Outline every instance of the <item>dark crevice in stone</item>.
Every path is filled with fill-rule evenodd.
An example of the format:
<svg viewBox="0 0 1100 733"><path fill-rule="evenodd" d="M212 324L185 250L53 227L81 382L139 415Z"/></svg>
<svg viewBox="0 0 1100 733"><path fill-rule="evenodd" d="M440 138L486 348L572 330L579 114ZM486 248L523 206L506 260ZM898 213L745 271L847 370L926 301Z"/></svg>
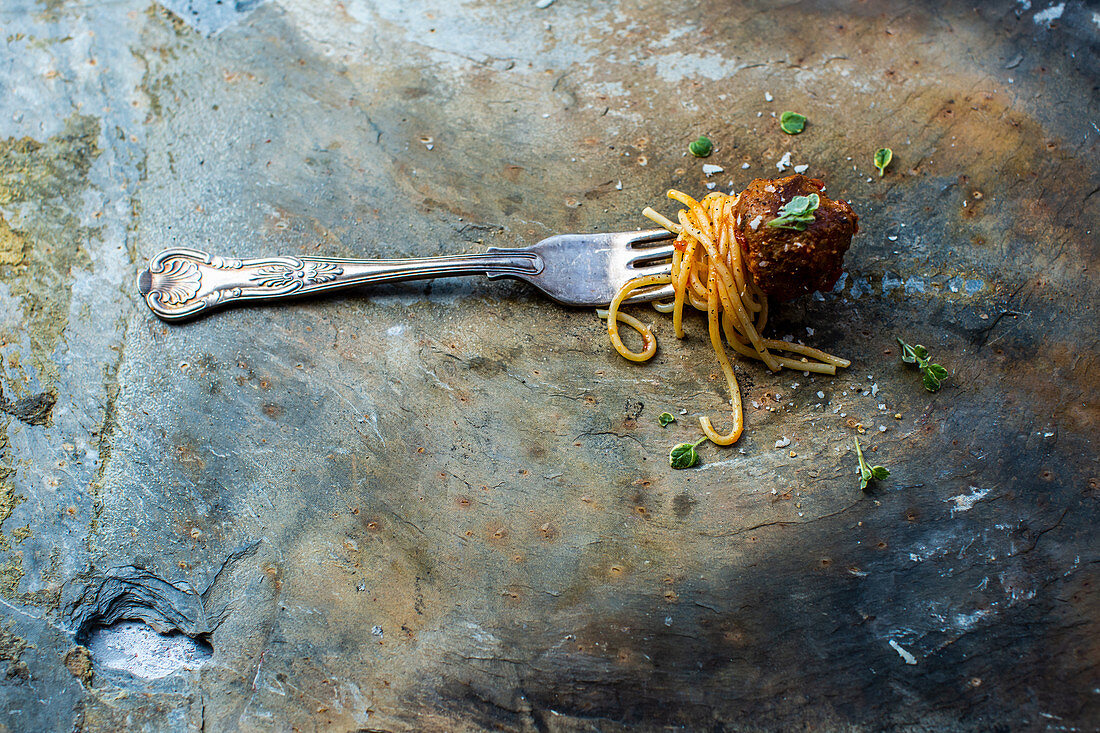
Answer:
<svg viewBox="0 0 1100 733"><path fill-rule="evenodd" d="M2 387L0 387L0 410L29 425L48 425L52 416L52 411L56 403L57 397L53 391L44 392L13 401L6 400L3 395Z"/></svg>
<svg viewBox="0 0 1100 733"><path fill-rule="evenodd" d="M132 565L112 568L88 583L64 605L64 618L74 633L76 643L86 645L97 631L123 621L141 621L160 634L180 633L209 645L210 635L226 617L226 608L210 610L212 594L229 582L223 573L241 560L255 554L261 540L256 540L229 554L205 590L196 589L186 581L171 582L144 568Z"/></svg>
<svg viewBox="0 0 1100 733"><path fill-rule="evenodd" d="M66 606L65 617L75 632L75 642L86 645L94 630L125 620L141 620L160 633L179 631L193 638L208 636L212 631L200 595L186 582L171 583L142 568L131 565L112 569L86 586L81 594Z"/></svg>

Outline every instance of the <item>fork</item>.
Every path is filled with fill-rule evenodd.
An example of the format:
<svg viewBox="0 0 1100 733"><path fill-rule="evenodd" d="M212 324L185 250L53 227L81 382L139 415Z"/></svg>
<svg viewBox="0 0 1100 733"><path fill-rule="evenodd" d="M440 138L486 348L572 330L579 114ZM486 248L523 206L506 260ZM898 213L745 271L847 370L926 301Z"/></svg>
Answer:
<svg viewBox="0 0 1100 733"><path fill-rule="evenodd" d="M169 322L196 316L221 306L248 301L268 301L377 283L480 274L493 278L510 277L531 283L556 302L570 306L607 306L624 283L642 276L669 273L673 246L660 244L674 235L662 229L633 232L555 235L523 248L490 248L484 253L422 258L369 260L287 256L252 259L226 258L187 248L168 249L158 253L138 276L138 289L153 313ZM673 295L671 284L640 289L626 303L646 302Z"/></svg>

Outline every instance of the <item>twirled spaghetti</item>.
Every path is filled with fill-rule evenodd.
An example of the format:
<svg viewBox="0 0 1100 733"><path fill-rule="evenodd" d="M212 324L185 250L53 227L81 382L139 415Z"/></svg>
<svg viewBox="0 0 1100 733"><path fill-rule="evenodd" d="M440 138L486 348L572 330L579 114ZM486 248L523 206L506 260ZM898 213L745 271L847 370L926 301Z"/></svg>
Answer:
<svg viewBox="0 0 1100 733"><path fill-rule="evenodd" d="M656 353L657 341L650 328L633 316L620 312L620 305L637 289L671 283L675 294L672 303L652 303L658 311L672 313L676 338L684 338L683 312L686 305L707 313L709 338L728 384L733 412L733 426L726 435L716 431L709 417L700 417L701 428L711 441L720 445L734 444L742 434L744 421L739 387L722 340L739 355L763 361L772 372L784 368L834 375L837 367L849 367L849 361L803 345L765 338L761 335L768 319L768 299L746 267L734 233L734 209L739 196L712 192L699 201L680 191L670 190L667 196L687 207L677 212L678 224L647 207L642 214L676 235L671 274L646 276L626 283L617 294L606 312L600 314L606 318L609 337L617 352L631 361L646 361ZM635 330L642 336L643 350L634 352L624 344L618 331L620 321Z"/></svg>

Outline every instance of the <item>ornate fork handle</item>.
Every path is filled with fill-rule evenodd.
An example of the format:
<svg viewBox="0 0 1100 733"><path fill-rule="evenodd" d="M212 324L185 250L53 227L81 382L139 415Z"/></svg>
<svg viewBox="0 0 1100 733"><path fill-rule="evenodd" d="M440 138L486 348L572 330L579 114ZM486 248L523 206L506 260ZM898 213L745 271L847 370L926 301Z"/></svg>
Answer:
<svg viewBox="0 0 1100 733"><path fill-rule="evenodd" d="M426 258L387 260L363 260L308 257L279 257L252 259L229 259L190 249L179 248L161 251L138 277L138 290L156 315L170 321L191 317L218 306L243 301L272 300L368 284L440 277L479 274L495 277L508 276L527 278L537 276L544 266L537 253L522 250L490 249L487 253Z"/></svg>

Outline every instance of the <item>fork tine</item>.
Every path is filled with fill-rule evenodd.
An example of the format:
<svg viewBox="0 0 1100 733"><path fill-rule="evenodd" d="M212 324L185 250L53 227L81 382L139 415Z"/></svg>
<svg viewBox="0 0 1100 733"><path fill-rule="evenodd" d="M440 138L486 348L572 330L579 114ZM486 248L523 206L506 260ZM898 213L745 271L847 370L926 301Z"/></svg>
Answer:
<svg viewBox="0 0 1100 733"><path fill-rule="evenodd" d="M642 250L639 250L637 255L628 260L628 266L636 269L646 264L663 260L668 260L672 255L675 248L671 245L661 247L655 247Z"/></svg>
<svg viewBox="0 0 1100 733"><path fill-rule="evenodd" d="M671 265L667 262L661 262L648 265L631 268L631 279L648 275L671 274Z"/></svg>
<svg viewBox="0 0 1100 733"><path fill-rule="evenodd" d="M659 287L643 289L636 292L624 301L624 304L634 304L645 303L661 299L674 297L675 293L672 285L669 284Z"/></svg>
<svg viewBox="0 0 1100 733"><path fill-rule="evenodd" d="M669 239L674 238L675 234L664 229L652 229L636 232L629 233L624 243L629 247L636 247L640 245L652 244Z"/></svg>

